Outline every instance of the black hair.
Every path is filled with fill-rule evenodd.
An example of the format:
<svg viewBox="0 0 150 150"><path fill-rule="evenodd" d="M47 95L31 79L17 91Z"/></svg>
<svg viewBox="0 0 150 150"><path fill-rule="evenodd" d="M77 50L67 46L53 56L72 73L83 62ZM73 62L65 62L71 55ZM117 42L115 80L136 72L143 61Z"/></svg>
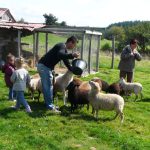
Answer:
<svg viewBox="0 0 150 150"><path fill-rule="evenodd" d="M131 39L130 41L130 45L133 44L135 44L139 42L135 39Z"/></svg>
<svg viewBox="0 0 150 150"><path fill-rule="evenodd" d="M66 42L66 43L70 42L74 43L78 43L78 39L74 36L72 36L68 38Z"/></svg>

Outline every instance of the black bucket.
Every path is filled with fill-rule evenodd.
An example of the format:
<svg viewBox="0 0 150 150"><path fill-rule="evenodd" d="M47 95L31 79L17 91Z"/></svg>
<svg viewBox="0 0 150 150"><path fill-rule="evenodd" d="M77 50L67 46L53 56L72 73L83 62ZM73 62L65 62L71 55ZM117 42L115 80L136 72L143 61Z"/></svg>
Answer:
<svg viewBox="0 0 150 150"><path fill-rule="evenodd" d="M85 61L81 59L75 59L72 61L73 73L73 74L77 75L81 75L86 68L87 68L87 64L86 61Z"/></svg>

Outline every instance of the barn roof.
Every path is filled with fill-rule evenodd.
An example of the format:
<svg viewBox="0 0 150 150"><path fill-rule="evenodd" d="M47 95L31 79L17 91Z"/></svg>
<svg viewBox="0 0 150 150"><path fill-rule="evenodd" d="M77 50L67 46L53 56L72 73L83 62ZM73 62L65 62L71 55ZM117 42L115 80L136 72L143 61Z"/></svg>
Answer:
<svg viewBox="0 0 150 150"><path fill-rule="evenodd" d="M32 32L33 31L38 28L46 27L45 26L44 24L30 23L19 23L5 22L0 22L0 29L4 28L7 29L12 29L23 30L27 30Z"/></svg>
<svg viewBox="0 0 150 150"><path fill-rule="evenodd" d="M10 22L16 22L16 21L11 13L8 8L0 8L0 17L4 15L5 13L9 14L10 18L11 16L12 21Z"/></svg>

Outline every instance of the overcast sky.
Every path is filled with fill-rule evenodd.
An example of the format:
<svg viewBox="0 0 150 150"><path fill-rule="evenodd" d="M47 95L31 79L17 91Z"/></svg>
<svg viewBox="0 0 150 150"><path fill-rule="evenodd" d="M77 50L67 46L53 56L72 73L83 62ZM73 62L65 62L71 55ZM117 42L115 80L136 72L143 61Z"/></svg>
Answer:
<svg viewBox="0 0 150 150"><path fill-rule="evenodd" d="M150 0L0 0L0 7L5 8L9 8L16 20L23 18L28 22L43 23L44 19L43 14L46 13L51 13L57 17L59 22L64 21L66 21L68 25L84 26L88 26L105 27L112 23L124 21L145 20L149 20L150 22Z"/></svg>

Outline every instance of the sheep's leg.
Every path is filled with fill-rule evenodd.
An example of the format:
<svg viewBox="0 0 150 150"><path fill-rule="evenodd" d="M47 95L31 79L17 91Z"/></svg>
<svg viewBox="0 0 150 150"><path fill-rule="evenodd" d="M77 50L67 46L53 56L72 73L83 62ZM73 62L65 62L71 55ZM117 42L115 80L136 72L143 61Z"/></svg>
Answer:
<svg viewBox="0 0 150 150"><path fill-rule="evenodd" d="M140 96L141 94L141 101L143 98L143 93L141 91Z"/></svg>
<svg viewBox="0 0 150 150"><path fill-rule="evenodd" d="M39 90L38 92L38 97L37 98L39 104L39 102L41 92Z"/></svg>
<svg viewBox="0 0 150 150"><path fill-rule="evenodd" d="M116 112L116 114L113 119L116 119L119 114L119 112Z"/></svg>
<svg viewBox="0 0 150 150"><path fill-rule="evenodd" d="M123 112L120 112L121 122L122 124L124 120L124 116Z"/></svg>
<svg viewBox="0 0 150 150"><path fill-rule="evenodd" d="M138 95L136 93L135 100L135 102L138 98Z"/></svg>
<svg viewBox="0 0 150 150"><path fill-rule="evenodd" d="M66 91L63 91L63 98L64 104L66 107L67 97Z"/></svg>
<svg viewBox="0 0 150 150"><path fill-rule="evenodd" d="M92 107L92 113L94 117L95 111L95 110L93 106Z"/></svg>

